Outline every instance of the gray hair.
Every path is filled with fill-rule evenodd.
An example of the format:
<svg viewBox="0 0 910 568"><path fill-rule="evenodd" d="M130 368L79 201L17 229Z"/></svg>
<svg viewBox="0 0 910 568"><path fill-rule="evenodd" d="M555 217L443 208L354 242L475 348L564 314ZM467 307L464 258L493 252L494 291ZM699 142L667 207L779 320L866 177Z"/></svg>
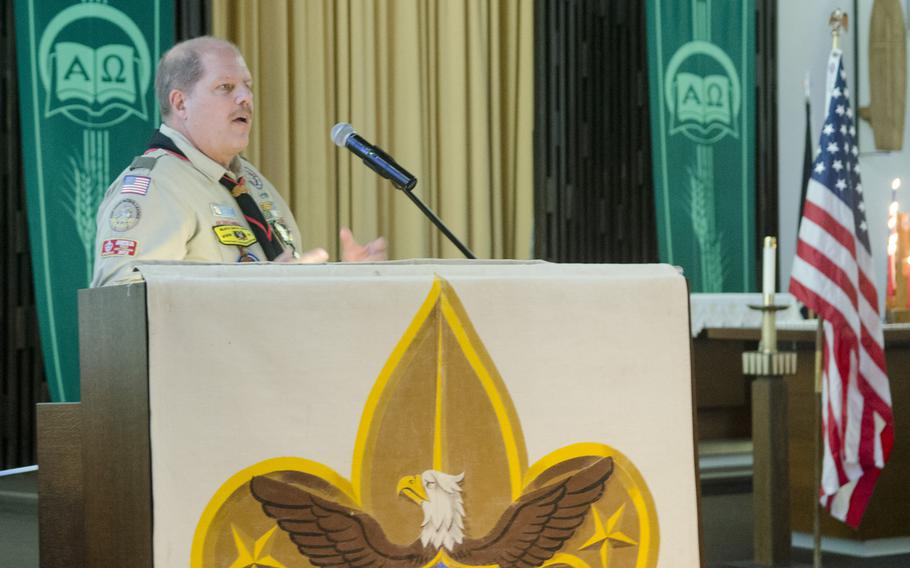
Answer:
<svg viewBox="0 0 910 568"><path fill-rule="evenodd" d="M170 92L174 89L189 93L204 74L203 55L208 52L220 49L230 49L241 55L239 48L229 41L211 36L201 36L193 39L186 40L175 45L162 56L158 64L155 81L155 90L161 116L166 119L172 111L169 99Z"/></svg>

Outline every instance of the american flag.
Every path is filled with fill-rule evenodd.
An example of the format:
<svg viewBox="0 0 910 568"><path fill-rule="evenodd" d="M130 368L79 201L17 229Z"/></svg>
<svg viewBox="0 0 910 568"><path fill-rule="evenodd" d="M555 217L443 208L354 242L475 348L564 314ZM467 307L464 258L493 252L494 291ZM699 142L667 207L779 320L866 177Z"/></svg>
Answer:
<svg viewBox="0 0 910 568"><path fill-rule="evenodd" d="M150 178L145 176L128 175L123 178L120 194L125 194L146 195L148 192L150 184Z"/></svg>
<svg viewBox="0 0 910 568"><path fill-rule="evenodd" d="M828 101L827 114L807 191L789 290L823 319L824 343L822 409L822 435L824 446L820 502L836 518L855 528L859 526L879 475L889 457L893 444L893 419L883 340L863 196L855 128L841 52L834 50L828 64Z"/></svg>

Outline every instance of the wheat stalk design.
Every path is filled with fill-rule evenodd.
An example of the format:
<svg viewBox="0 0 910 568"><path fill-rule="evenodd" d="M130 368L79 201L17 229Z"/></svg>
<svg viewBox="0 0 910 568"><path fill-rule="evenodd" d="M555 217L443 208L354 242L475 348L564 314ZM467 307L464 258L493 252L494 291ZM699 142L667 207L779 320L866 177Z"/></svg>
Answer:
<svg viewBox="0 0 910 568"><path fill-rule="evenodd" d="M709 233L707 209L704 184L690 165L687 169L690 193L689 206L689 211L694 235L699 243L705 242Z"/></svg>
<svg viewBox="0 0 910 568"><path fill-rule="evenodd" d="M93 252L95 245L95 215L101 202L103 180L98 179L100 172L94 171L86 161L70 155L69 162L69 169L64 176L70 191L63 205L72 218L76 233L85 255L85 267L87 278L91 282L94 260Z"/></svg>
<svg viewBox="0 0 910 568"><path fill-rule="evenodd" d="M713 186L710 168L707 162L709 157L704 155L709 149L699 147L697 153L698 171L687 166L690 193L689 210L693 231L700 250L699 259L703 292L722 292L725 273L723 264L722 247L720 238L716 231Z"/></svg>

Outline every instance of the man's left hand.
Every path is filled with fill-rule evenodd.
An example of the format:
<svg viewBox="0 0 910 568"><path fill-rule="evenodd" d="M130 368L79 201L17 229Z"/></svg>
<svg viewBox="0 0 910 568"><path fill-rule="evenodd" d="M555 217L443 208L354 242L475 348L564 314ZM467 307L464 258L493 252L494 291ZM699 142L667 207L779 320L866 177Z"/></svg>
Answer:
<svg viewBox="0 0 910 568"><path fill-rule="evenodd" d="M345 227L340 230L340 237L342 253L342 260L347 262L370 261L379 261L387 259L387 246L386 241L382 236L363 245L359 244L355 239L350 229Z"/></svg>

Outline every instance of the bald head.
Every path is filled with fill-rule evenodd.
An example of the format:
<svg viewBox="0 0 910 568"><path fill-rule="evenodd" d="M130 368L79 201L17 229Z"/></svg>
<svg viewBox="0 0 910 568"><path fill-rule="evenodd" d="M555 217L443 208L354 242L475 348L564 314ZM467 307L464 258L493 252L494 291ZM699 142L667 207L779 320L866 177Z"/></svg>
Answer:
<svg viewBox="0 0 910 568"><path fill-rule="evenodd" d="M171 114L172 110L170 99L170 93L176 89L188 94L193 88L203 75L204 71L204 56L209 53L215 53L221 51L228 51L240 56L240 52L236 45L228 41L210 36L203 36L181 42L175 45L162 56L157 68L155 87L159 108L162 118L166 120Z"/></svg>

